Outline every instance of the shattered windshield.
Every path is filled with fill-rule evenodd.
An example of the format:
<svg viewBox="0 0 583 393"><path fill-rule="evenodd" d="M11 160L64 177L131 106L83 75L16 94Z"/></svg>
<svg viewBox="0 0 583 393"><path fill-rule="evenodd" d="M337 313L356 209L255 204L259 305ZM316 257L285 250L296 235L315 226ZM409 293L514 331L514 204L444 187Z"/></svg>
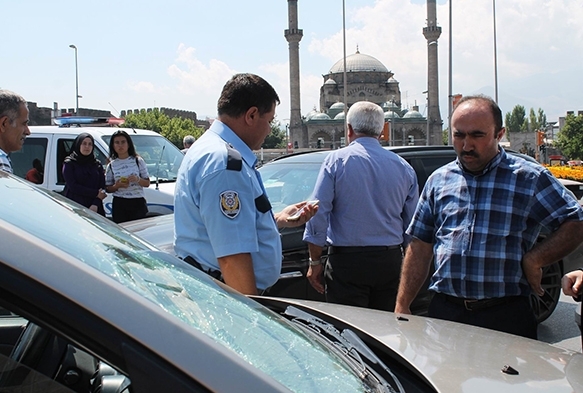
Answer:
<svg viewBox="0 0 583 393"><path fill-rule="evenodd" d="M324 345L282 317L244 296L230 291L214 282L206 275L171 255L155 250L149 245L109 221L55 194L0 174L0 214L4 220L55 246L141 295L190 326L198 330L293 391L302 392L366 392L370 390L337 352ZM52 230L48 231L38 222L51 222Z"/></svg>

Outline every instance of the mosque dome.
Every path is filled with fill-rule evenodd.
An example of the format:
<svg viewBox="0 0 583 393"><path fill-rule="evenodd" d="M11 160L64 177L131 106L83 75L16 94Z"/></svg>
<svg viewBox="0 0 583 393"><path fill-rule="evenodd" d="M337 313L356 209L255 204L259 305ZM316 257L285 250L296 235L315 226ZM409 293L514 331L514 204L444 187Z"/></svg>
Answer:
<svg viewBox="0 0 583 393"><path fill-rule="evenodd" d="M344 120L345 118L345 113L343 112L341 112L337 114L334 118L334 120Z"/></svg>
<svg viewBox="0 0 583 393"><path fill-rule="evenodd" d="M347 72L389 72L388 70L380 61L373 57L368 55L362 54L358 51L354 54L350 55L346 57L346 66ZM344 73L344 59L340 59L330 68L330 73Z"/></svg>
<svg viewBox="0 0 583 393"><path fill-rule="evenodd" d="M330 116L325 113L321 113L321 112L313 115L308 119L311 120L331 120Z"/></svg>
<svg viewBox="0 0 583 393"><path fill-rule="evenodd" d="M385 120L388 120L393 118L396 119L400 118L399 114L398 114L395 112L388 110L390 111L386 111L384 116Z"/></svg>
<svg viewBox="0 0 583 393"><path fill-rule="evenodd" d="M337 103L332 104L328 110L327 113L328 114L330 118L336 118L336 117L339 113L344 112L344 103L340 102L335 102Z"/></svg>
<svg viewBox="0 0 583 393"><path fill-rule="evenodd" d="M335 81L331 78L330 78L325 81L324 85L337 85L336 81Z"/></svg>
<svg viewBox="0 0 583 393"><path fill-rule="evenodd" d="M424 116L419 112L415 110L410 110L402 117L405 118L424 118Z"/></svg>
<svg viewBox="0 0 583 393"><path fill-rule="evenodd" d="M313 108L305 117L306 120L310 120L313 116L319 113L314 106L314 110Z"/></svg>
<svg viewBox="0 0 583 393"><path fill-rule="evenodd" d="M387 83L392 84L400 83L392 76L387 80Z"/></svg>

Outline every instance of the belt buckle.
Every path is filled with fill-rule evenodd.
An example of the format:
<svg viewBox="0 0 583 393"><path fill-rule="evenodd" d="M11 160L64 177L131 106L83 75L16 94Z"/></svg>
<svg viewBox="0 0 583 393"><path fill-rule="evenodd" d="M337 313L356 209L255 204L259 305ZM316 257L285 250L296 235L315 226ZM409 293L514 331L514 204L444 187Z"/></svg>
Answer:
<svg viewBox="0 0 583 393"><path fill-rule="evenodd" d="M470 300L464 299L464 305L467 311L473 311L473 308L470 306L478 301L476 300Z"/></svg>

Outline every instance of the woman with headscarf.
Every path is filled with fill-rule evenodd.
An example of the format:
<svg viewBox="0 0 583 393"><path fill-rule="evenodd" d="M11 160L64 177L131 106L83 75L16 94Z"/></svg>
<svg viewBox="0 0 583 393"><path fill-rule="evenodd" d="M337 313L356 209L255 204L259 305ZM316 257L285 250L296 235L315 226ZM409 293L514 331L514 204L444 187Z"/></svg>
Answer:
<svg viewBox="0 0 583 393"><path fill-rule="evenodd" d="M90 134L83 132L76 137L70 155L65 158L62 170L66 185L65 186L64 195L68 198L104 216L103 200L106 196L105 189L105 173L102 164L96 158L94 154L94 139Z"/></svg>

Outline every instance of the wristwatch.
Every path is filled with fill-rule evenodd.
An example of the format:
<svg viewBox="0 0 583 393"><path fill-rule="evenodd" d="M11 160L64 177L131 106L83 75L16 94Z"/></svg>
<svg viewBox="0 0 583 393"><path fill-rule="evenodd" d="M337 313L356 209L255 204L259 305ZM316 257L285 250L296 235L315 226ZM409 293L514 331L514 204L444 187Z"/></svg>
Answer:
<svg viewBox="0 0 583 393"><path fill-rule="evenodd" d="M321 265L322 262L321 259L315 260L311 260L313 259L309 258L309 266L316 266Z"/></svg>

